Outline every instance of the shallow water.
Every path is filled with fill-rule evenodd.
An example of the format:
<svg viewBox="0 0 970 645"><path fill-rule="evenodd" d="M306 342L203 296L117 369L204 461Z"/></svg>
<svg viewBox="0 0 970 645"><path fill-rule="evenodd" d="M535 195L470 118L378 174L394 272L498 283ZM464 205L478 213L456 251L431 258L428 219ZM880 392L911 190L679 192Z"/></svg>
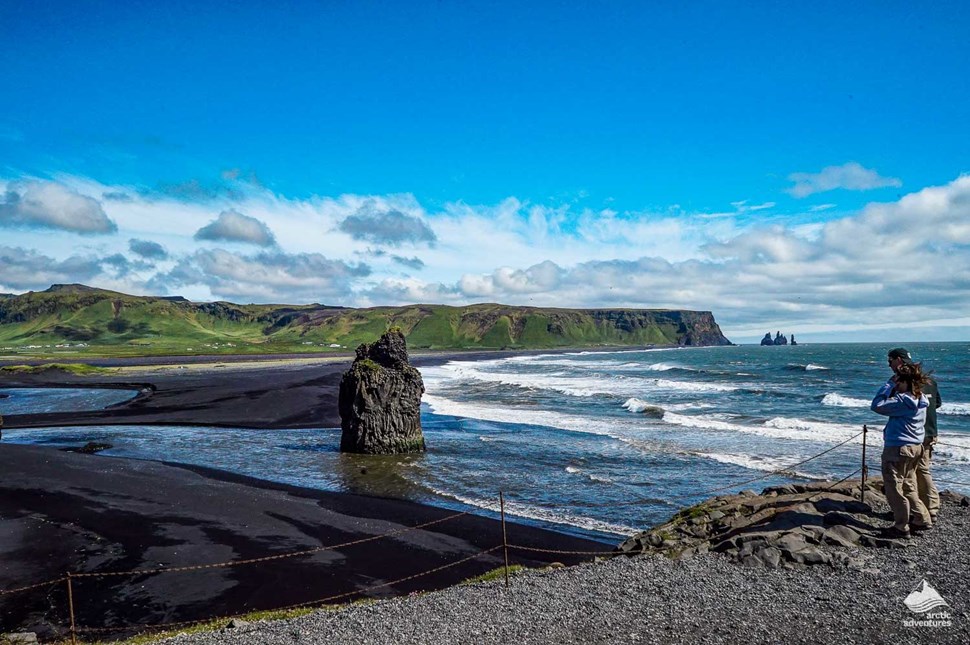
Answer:
<svg viewBox="0 0 970 645"><path fill-rule="evenodd" d="M272 430L124 426L5 431L4 440L65 446L97 441L115 446L103 454L206 465L266 479L323 489L396 497L488 513L498 510L498 492L505 491L508 513L521 520L586 536L610 538L662 521L677 508L705 499L723 485L735 490L814 478L843 478L861 467L861 437L809 463L791 466L854 436L870 424L870 472L877 474L883 420L868 410L869 400L889 374L883 346L838 344L789 347L735 347L576 353L453 362L421 370L427 387L422 415L429 453L402 457L363 457L338 453L340 429ZM909 348L937 374L944 405L938 416L942 442L934 463L938 479L970 483L970 385L960 380L970 367L970 344L918 344ZM745 483L782 467L789 473ZM942 485L970 494L969 483Z"/></svg>
<svg viewBox="0 0 970 645"><path fill-rule="evenodd" d="M128 400L137 395L137 391L121 389L71 388L0 388L0 415L9 414L29 414L97 410Z"/></svg>

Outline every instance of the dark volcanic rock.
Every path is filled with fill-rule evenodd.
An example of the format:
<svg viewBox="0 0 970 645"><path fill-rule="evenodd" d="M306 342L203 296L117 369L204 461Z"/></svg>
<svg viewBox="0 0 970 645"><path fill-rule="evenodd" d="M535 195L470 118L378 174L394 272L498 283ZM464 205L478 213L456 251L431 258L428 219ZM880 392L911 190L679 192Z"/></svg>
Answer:
<svg viewBox="0 0 970 645"><path fill-rule="evenodd" d="M787 345L788 341L786 337L778 331L775 338L773 342L774 345Z"/></svg>
<svg viewBox="0 0 970 645"><path fill-rule="evenodd" d="M856 550L861 547L906 548L909 540L883 538L880 533L880 522L871 504L885 505L881 479L867 480L865 504L859 500L861 483L858 479L832 483L789 484L765 489L761 494L744 490L736 495L723 495L681 511L667 523L630 537L617 548L625 554L660 553L676 558L687 552L711 551L721 553L746 566L773 568L800 568L808 565L859 566L849 554L832 551L838 548ZM961 503L957 496L945 491L940 498L949 503Z"/></svg>
<svg viewBox="0 0 970 645"><path fill-rule="evenodd" d="M342 378L339 391L339 408L342 428L341 451L368 454L393 454L425 451L425 445L420 420L420 401L425 388L419 371L409 364L405 338L399 329L386 332L376 343L360 345L357 349L355 362Z"/></svg>
<svg viewBox="0 0 970 645"><path fill-rule="evenodd" d="M763 346L769 346L774 345L770 332L767 332L761 342L759 343Z"/></svg>

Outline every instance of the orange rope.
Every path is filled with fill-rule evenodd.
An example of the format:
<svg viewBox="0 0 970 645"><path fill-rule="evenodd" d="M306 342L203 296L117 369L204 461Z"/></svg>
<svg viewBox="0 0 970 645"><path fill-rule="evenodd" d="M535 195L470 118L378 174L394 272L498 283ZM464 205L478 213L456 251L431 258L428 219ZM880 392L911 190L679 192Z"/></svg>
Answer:
<svg viewBox="0 0 970 645"><path fill-rule="evenodd" d="M365 588L342 593L307 602L277 608L257 611L283 611L321 604L402 583L459 565L500 549L502 545L498 545L453 562L447 563L438 567L405 577ZM188 621L161 623L150 625L131 625L101 628L87 627L77 627L76 632L81 633L105 633L139 629L148 630L154 630L168 628L186 627L206 623L242 617L247 614L238 614L234 615L215 617Z"/></svg>
<svg viewBox="0 0 970 645"><path fill-rule="evenodd" d="M190 566L109 572L75 573L72 577L81 578L99 578L117 576L146 575L164 573L194 571L208 569L231 567L278 560L308 555L357 545L398 535L448 521L469 514L469 512L462 512L421 524L400 529L384 534L334 545L322 546L307 550L249 559Z"/></svg>

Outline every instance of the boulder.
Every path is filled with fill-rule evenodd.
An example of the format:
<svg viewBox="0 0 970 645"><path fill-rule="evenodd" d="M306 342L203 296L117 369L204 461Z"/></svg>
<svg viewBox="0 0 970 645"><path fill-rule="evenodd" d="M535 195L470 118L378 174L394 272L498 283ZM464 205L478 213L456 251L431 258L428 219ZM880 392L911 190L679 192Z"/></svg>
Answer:
<svg viewBox="0 0 970 645"><path fill-rule="evenodd" d="M417 369L409 364L405 338L400 330L394 329L387 332L375 343L360 345L356 351L356 358L351 367L343 376L339 390L339 408L342 430L340 451L367 454L396 454L425 451L425 446L420 419L421 397L425 390L421 376Z"/></svg>

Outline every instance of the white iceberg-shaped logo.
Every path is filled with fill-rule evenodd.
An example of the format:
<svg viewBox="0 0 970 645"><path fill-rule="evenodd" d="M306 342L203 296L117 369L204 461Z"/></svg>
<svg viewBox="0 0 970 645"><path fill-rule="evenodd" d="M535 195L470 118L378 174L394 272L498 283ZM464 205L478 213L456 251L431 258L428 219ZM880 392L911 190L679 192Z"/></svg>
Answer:
<svg viewBox="0 0 970 645"><path fill-rule="evenodd" d="M912 592L903 601L907 608L914 613L924 613L936 608L943 606L948 606L948 604L934 588L924 579L919 589Z"/></svg>

